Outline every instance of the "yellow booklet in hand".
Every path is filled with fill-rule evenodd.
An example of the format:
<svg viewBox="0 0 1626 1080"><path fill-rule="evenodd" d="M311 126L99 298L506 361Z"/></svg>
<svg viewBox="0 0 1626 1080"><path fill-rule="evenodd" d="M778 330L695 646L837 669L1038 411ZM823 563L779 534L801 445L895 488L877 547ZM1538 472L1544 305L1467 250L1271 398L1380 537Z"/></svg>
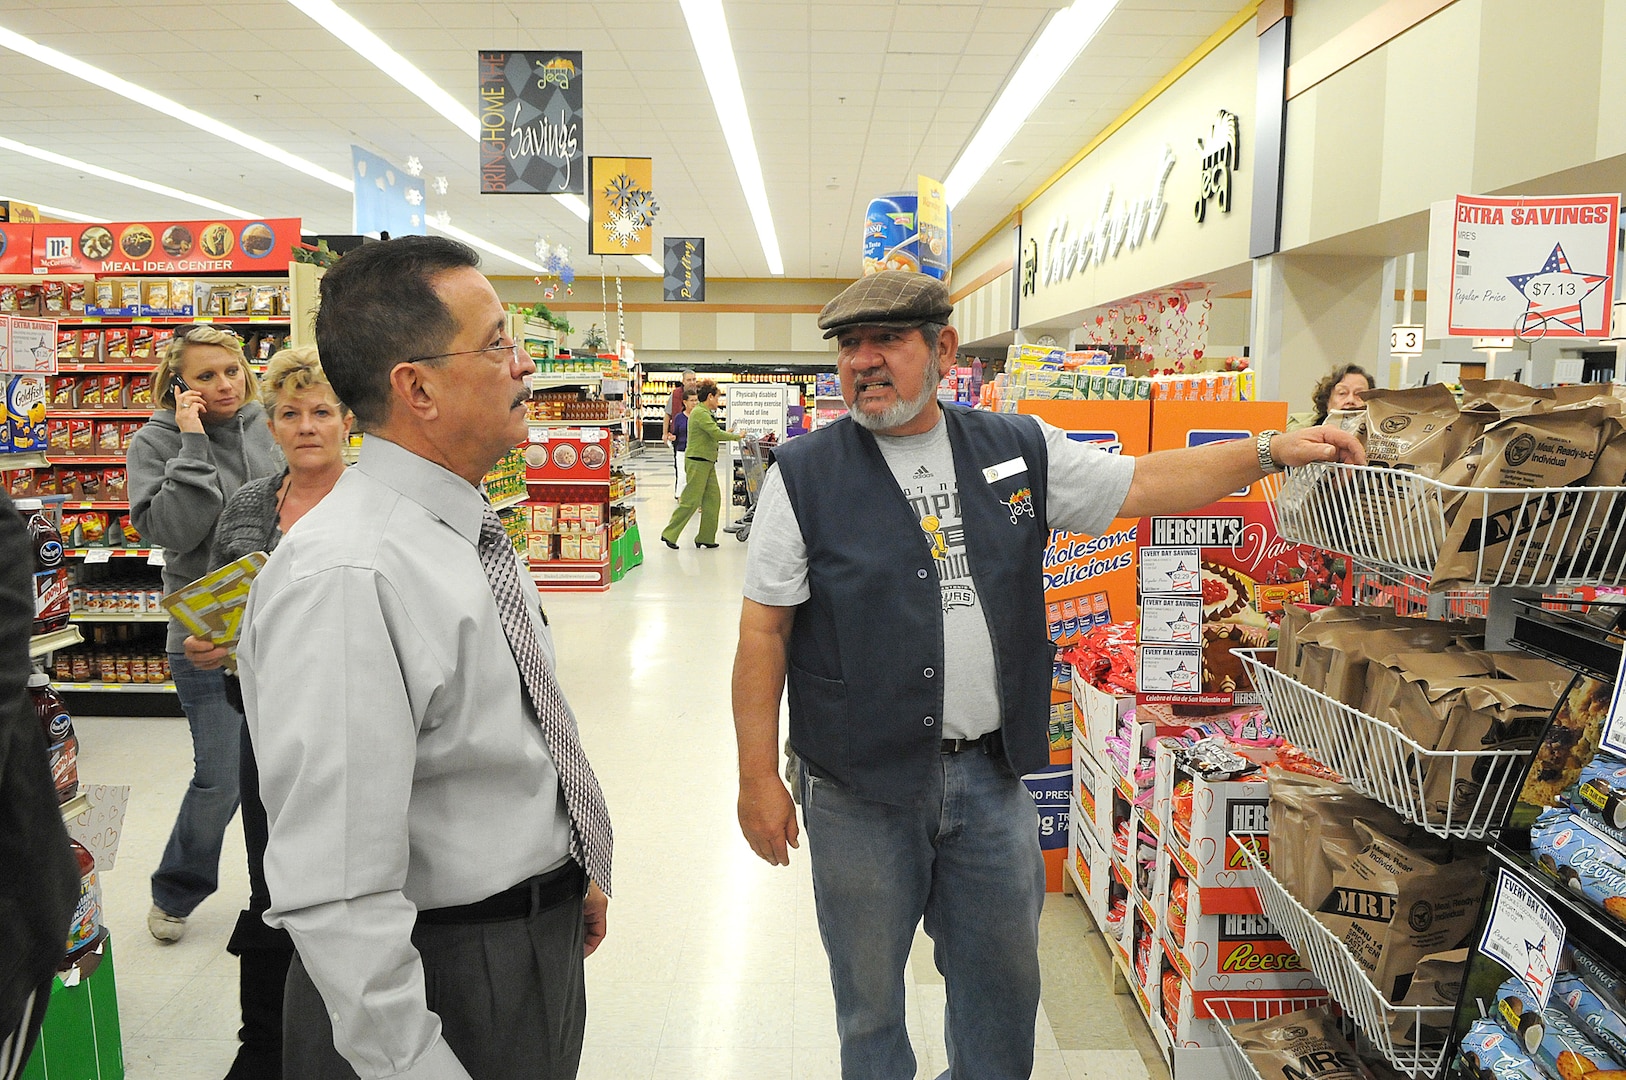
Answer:
<svg viewBox="0 0 1626 1080"><path fill-rule="evenodd" d="M234 646L238 639L252 581L269 557L263 552L253 552L208 574L162 598L163 606L196 636L222 646Z"/></svg>

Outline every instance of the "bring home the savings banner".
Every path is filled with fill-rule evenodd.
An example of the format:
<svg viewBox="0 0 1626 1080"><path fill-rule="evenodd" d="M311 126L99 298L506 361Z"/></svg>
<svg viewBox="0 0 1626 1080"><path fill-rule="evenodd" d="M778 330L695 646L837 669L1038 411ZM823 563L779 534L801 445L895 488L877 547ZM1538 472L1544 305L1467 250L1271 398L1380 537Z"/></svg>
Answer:
<svg viewBox="0 0 1626 1080"><path fill-rule="evenodd" d="M31 274L97 274L286 273L294 246L301 241L301 221L297 217L253 220L154 221L111 223L40 223L27 226L7 226L8 249L17 241L17 229L31 229Z"/></svg>

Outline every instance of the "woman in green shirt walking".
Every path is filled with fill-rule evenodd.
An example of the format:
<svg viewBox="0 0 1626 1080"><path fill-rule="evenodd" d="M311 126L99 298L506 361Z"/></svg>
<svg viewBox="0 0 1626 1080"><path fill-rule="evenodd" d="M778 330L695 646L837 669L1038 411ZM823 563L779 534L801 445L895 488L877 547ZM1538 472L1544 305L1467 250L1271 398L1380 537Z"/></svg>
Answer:
<svg viewBox="0 0 1626 1080"><path fill-rule="evenodd" d="M688 441L685 458L686 482L678 503L662 535L663 542L671 549L678 549L677 539L695 512L700 512L700 524L696 542L698 548L717 548L716 538L721 506L721 494L716 472L718 444L724 441L738 441L742 436L718 427L712 412L718 403L720 392L714 380L699 381L696 389L698 401L688 418Z"/></svg>

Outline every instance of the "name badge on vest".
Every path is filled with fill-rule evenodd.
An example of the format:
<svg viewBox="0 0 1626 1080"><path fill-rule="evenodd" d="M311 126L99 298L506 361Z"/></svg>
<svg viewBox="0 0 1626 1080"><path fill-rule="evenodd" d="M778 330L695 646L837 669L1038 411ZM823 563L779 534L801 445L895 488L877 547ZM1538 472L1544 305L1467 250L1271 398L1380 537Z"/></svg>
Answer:
<svg viewBox="0 0 1626 1080"><path fill-rule="evenodd" d="M1024 516L1030 519L1036 518L1031 490L1028 486L1023 486L1002 499L1009 512L1011 524L1020 525ZM992 485L1001 480L1027 473L1027 466L1024 458L1016 457L983 470L983 474L987 482Z"/></svg>

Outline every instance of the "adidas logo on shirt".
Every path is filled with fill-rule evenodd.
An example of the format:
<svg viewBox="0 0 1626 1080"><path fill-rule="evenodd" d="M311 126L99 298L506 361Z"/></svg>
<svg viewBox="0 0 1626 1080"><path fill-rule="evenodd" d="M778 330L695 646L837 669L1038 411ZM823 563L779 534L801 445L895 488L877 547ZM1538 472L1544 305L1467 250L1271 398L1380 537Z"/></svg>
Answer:
<svg viewBox="0 0 1626 1080"><path fill-rule="evenodd" d="M920 479L929 478L934 475L925 465L921 465L913 475L913 479Z"/></svg>

